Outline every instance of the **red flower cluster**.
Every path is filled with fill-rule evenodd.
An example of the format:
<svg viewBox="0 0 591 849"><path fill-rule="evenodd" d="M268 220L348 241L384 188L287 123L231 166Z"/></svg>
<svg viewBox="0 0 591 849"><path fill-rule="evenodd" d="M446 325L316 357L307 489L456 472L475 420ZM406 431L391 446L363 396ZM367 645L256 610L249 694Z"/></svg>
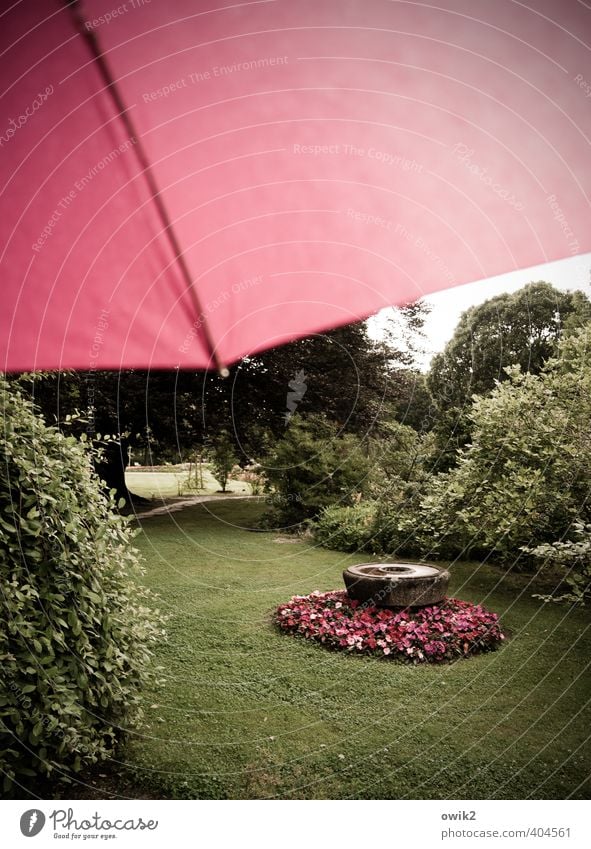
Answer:
<svg viewBox="0 0 591 849"><path fill-rule="evenodd" d="M504 638L499 626L497 614L489 612L480 606L459 599L449 598L439 604L413 610L408 609L397 611L362 604L350 598L344 590L322 593L317 591L308 596L294 596L290 601L279 606L274 615L275 622L284 631L323 643L326 647L353 652L402 659L412 663L449 661L459 657L494 649Z"/></svg>

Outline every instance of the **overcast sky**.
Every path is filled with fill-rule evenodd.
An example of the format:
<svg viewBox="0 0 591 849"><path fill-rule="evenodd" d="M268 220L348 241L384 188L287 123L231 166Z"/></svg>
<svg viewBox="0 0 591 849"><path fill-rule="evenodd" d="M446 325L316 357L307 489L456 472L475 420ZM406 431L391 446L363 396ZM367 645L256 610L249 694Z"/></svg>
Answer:
<svg viewBox="0 0 591 849"><path fill-rule="evenodd" d="M468 284L447 289L428 296L424 300L431 305L432 310L425 327L429 347L423 364L426 368L432 355L441 350L452 335L462 312L471 306L478 304L496 295L506 292L513 292L530 282L545 281L560 289L566 290L581 289L591 298L591 253L582 255L513 272ZM379 334L379 329L390 310L384 310L370 321L370 332Z"/></svg>

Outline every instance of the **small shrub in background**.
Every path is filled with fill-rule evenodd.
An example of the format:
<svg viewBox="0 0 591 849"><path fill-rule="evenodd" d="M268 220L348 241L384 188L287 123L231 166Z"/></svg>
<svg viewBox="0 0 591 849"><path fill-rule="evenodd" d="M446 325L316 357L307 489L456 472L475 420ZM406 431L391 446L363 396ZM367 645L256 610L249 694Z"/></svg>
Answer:
<svg viewBox="0 0 591 849"><path fill-rule="evenodd" d="M161 616L151 606L152 596L136 582L141 572L139 557L131 543L133 534L126 521L113 510L92 467L93 452L73 437L66 437L55 428L46 426L23 397L0 376L3 423L0 439L0 662L3 671L0 686L0 767L4 774L4 793L9 795L38 777L50 777L58 781L110 756L128 728L140 719L140 690L150 677L151 647L163 638Z"/></svg>
<svg viewBox="0 0 591 849"><path fill-rule="evenodd" d="M362 550L377 554L413 556L429 546L423 538L422 529L417 517L424 491L430 480L429 471L432 443L431 435L420 435L409 427L396 422L380 424L380 436L370 439L370 470L367 480L368 498L348 507L330 506L323 510L313 527L315 539L325 547L349 551Z"/></svg>
<svg viewBox="0 0 591 849"><path fill-rule="evenodd" d="M353 551L372 550L374 525L378 504L373 501L363 501L349 507L331 506L324 509L313 527L314 539L321 545L330 549L345 551Z"/></svg>
<svg viewBox="0 0 591 849"><path fill-rule="evenodd" d="M244 468L241 473L240 479L249 484L252 495L262 495L267 485L267 482L261 466L256 463L251 463Z"/></svg>
<svg viewBox="0 0 591 849"><path fill-rule="evenodd" d="M297 523L317 517L323 508L334 504L347 505L353 503L367 485L369 461L359 438L352 434L342 434L336 424L317 414L304 417L296 414L291 417L284 436L275 445L265 461L265 473L273 492L273 521L288 523Z"/></svg>
<svg viewBox="0 0 591 849"><path fill-rule="evenodd" d="M564 576L564 583L570 588L560 595L535 595L546 601L564 601L579 604L583 606L591 600L591 524L586 524L578 521L573 524L573 532L576 539L556 542L549 544L543 544L532 549L525 549L526 553L535 556L542 564L542 568L549 565L559 566Z"/></svg>
<svg viewBox="0 0 591 849"><path fill-rule="evenodd" d="M231 478L233 467L238 464L238 459L233 442L229 434L223 429L210 441L210 445L208 453L210 458L213 475L220 484L222 492L226 491L227 482Z"/></svg>

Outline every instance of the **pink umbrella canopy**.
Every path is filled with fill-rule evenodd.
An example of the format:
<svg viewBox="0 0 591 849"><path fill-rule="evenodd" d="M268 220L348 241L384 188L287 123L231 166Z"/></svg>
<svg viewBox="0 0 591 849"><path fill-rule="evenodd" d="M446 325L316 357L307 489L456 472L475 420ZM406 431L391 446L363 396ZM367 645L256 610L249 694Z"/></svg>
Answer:
<svg viewBox="0 0 591 849"><path fill-rule="evenodd" d="M530 7L515 0L448 0L439 6L401 0L263 0L244 2L188 0L86 0L69 8L58 0L19 0L0 14L1 65L0 182L2 321L0 368L8 371L67 368L211 368L306 335L367 317L385 306L407 302L437 290L591 250L589 140L591 128L591 9L576 0L539 0Z"/></svg>

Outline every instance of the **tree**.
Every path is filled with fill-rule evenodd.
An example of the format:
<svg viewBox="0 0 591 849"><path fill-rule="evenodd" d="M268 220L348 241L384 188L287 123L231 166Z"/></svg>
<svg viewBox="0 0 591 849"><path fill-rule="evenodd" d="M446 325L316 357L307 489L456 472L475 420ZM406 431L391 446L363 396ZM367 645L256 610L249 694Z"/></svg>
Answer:
<svg viewBox="0 0 591 849"><path fill-rule="evenodd" d="M214 475L221 487L222 492L226 492L226 486L232 470L237 463L238 459L234 449L234 444L226 430L222 430L212 438L209 453L211 460Z"/></svg>
<svg viewBox="0 0 591 849"><path fill-rule="evenodd" d="M304 417L296 413L292 418L284 435L275 445L264 465L265 474L274 490L275 515L279 522L296 523L317 516L323 507L336 503L344 505L352 503L367 485L369 461L359 439L353 434L340 433L338 426L322 415L314 414Z"/></svg>
<svg viewBox="0 0 591 849"><path fill-rule="evenodd" d="M412 413L410 409L421 391L415 387L420 378L408 378L413 355L407 350L411 340L424 320L425 308L413 305L398 310L397 332L382 342L370 337L365 323L357 323L314 335L245 359L231 368L228 380L220 381L213 375L202 375L203 416L208 432L222 426L234 434L240 455L250 459L262 459L260 443L281 438L286 429L286 413L323 414L351 432L362 436L372 431L379 421L397 415L409 417ZM299 385L297 394L292 387L294 381ZM295 404L295 410L290 410L287 404Z"/></svg>
<svg viewBox="0 0 591 849"><path fill-rule="evenodd" d="M427 385L426 375L413 367L395 369L392 375L392 383L395 388L391 405L392 416L394 420L410 427L419 432L431 431L435 423L435 409Z"/></svg>
<svg viewBox="0 0 591 849"><path fill-rule="evenodd" d="M395 421L382 424L377 434L369 440L369 455L372 466L370 477L372 495L380 500L390 501L394 492L407 491L418 487L428 474L427 469L433 448L431 435L421 434L409 426Z"/></svg>
<svg viewBox="0 0 591 849"><path fill-rule="evenodd" d="M591 303L581 292L562 292L544 281L527 285L513 294L502 294L464 311L452 338L442 352L434 357L427 379L427 385L435 406L436 430L441 458L440 466L444 468L454 464L457 452L470 438L469 412L473 395L485 395L493 389L496 381L504 381L507 376L505 370L506 366L519 365L523 373L539 374L549 358L555 354L565 326L572 328L591 317Z"/></svg>
<svg viewBox="0 0 591 849"><path fill-rule="evenodd" d="M370 432L379 420L397 416L419 422L422 418L415 401L425 397L418 388L421 378L410 374L414 347L424 320L425 307L419 303L397 309L396 327L384 342L369 337L366 323L351 324L249 357L231 367L229 379L223 380L213 373L186 370L105 372L95 371L33 374L19 378L47 418L61 428L100 443L105 434L110 436L99 470L102 479L121 497L131 498L124 481L129 449L144 465L166 460L184 462L222 429L232 438L237 459L242 465L262 459L270 444L285 433L288 402L301 412L324 414L360 435ZM290 384L300 380L297 402ZM80 417L66 425L66 419L78 410Z"/></svg>
<svg viewBox="0 0 591 849"><path fill-rule="evenodd" d="M508 369L505 381L498 383L490 395L476 398L471 412L472 442L460 452L457 466L448 472L434 477L424 500L419 520L427 539L435 539L440 549L458 553L490 554L506 558L519 558L521 547L531 547L568 537L575 522L590 523L591 515L591 323L560 342L558 357L549 360L539 375L524 373L518 365Z"/></svg>
<svg viewBox="0 0 591 849"><path fill-rule="evenodd" d="M84 437L103 450L97 461L97 471L109 490L114 489L117 498L131 499L125 481L125 472L131 448L145 465L165 458L184 459L184 450L189 450L197 442L203 443L204 435L195 374L176 370L152 372L139 370L121 372L107 372L103 371L36 373L21 375L17 381L39 407L46 419L65 432Z"/></svg>

